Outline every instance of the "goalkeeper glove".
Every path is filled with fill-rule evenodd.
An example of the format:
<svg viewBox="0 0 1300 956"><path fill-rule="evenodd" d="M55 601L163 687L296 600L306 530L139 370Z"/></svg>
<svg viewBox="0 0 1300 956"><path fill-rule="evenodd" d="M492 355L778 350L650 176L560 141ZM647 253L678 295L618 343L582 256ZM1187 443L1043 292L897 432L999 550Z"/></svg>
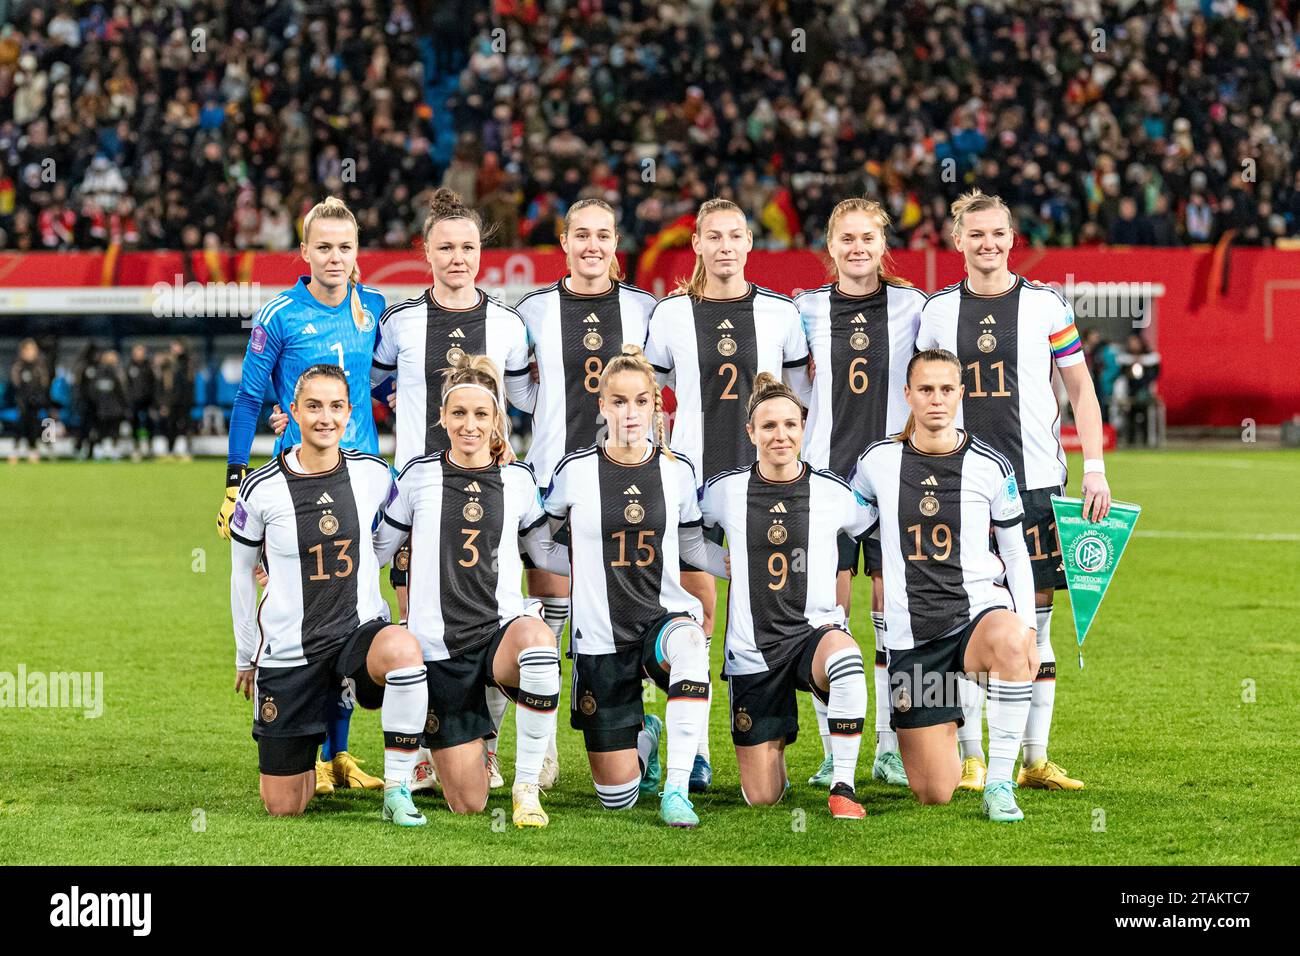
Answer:
<svg viewBox="0 0 1300 956"><path fill-rule="evenodd" d="M230 540L230 522L234 512L238 489L246 472L246 466L241 464L228 464L227 471L225 495L218 513L216 521L219 537Z"/></svg>

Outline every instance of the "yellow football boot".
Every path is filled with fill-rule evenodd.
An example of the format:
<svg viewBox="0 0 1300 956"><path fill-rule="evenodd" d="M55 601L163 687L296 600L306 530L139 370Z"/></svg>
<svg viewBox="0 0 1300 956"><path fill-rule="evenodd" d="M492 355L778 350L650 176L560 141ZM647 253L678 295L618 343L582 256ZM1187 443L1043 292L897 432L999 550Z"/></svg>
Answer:
<svg viewBox="0 0 1300 956"><path fill-rule="evenodd" d="M1018 787L1051 790L1066 790L1075 791L1084 789L1085 785L1081 780L1071 778L1061 766L1043 757L1030 765L1022 765L1016 781Z"/></svg>
<svg viewBox="0 0 1300 956"><path fill-rule="evenodd" d="M539 797L540 791L538 784L520 782L513 785L512 790L513 812L513 823L519 828L540 828L548 825L549 817L541 806Z"/></svg>
<svg viewBox="0 0 1300 956"><path fill-rule="evenodd" d="M382 789L384 781L361 770L356 759L350 753L343 751L334 755L332 762L334 785L340 788Z"/></svg>
<svg viewBox="0 0 1300 956"><path fill-rule="evenodd" d="M965 759L962 763L962 771L958 789L979 792L984 791L987 774L987 767L983 759L976 756L972 756Z"/></svg>
<svg viewBox="0 0 1300 956"><path fill-rule="evenodd" d="M318 759L316 762L316 781L315 796L322 796L332 794L334 790L333 776L331 764L322 761Z"/></svg>

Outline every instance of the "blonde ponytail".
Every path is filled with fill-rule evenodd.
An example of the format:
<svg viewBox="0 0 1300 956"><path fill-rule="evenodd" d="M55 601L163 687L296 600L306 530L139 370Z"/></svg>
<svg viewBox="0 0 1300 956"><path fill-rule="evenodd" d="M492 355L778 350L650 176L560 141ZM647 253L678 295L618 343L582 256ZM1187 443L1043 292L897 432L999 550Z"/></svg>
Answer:
<svg viewBox="0 0 1300 956"><path fill-rule="evenodd" d="M358 249L360 244L359 225L354 215L343 200L330 195L326 199L312 207L303 219L302 232L304 247L310 240L310 229L317 219L342 219L350 221L356 233ZM366 331L366 322L360 296L360 273L359 266L354 264L349 279L351 284L350 299L351 315L358 330Z"/></svg>
<svg viewBox="0 0 1300 956"><path fill-rule="evenodd" d="M654 414L656 443L664 455L671 460L676 460L676 456L669 448L666 435L666 416L663 410L662 393L653 367L639 346L632 344L624 344L619 355L610 360L601 375L598 390L603 397L612 376L624 372L636 372L645 375L650 389L654 393L655 409Z"/></svg>

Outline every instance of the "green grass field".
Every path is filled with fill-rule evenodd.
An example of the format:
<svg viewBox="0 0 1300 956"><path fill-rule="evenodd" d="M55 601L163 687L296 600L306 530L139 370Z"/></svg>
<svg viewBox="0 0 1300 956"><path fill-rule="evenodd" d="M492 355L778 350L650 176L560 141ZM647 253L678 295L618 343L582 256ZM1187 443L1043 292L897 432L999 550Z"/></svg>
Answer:
<svg viewBox="0 0 1300 956"><path fill-rule="evenodd" d="M220 492L219 463L2 465L0 672L103 672L104 713L96 719L68 709L0 709L0 863L100 864L395 863L948 863L1239 864L1300 862L1300 801L1292 773L1300 747L1300 510L1295 491L1300 453L1259 451L1125 452L1107 458L1116 495L1146 508L1089 638L1086 670L1076 669L1072 626L1063 594L1053 624L1060 676L1051 755L1089 785L1082 793L1020 792L1026 824L998 827L981 818L978 796L962 794L946 807L920 807L906 791L861 783L870 818L860 823L830 821L823 793L802 784L822 757L809 701L802 700L804 733L788 753L794 796L776 808L750 809L740 796L721 685L713 707L714 790L695 801L703 823L695 832L671 831L658 823L654 800L625 813L604 813L595 798L579 735L567 728L567 696L561 710L562 780L546 802L553 823L543 832L509 827L509 790L494 792L485 816L454 818L435 794L419 797L431 824L413 832L379 824L379 796L355 791L314 801L302 819L268 819L257 798L256 748L248 733L252 707L234 694L228 553L212 527ZM378 714L358 712L350 748L376 773L383 759ZM856 594L854 631L871 642L866 590ZM502 749L508 779L513 750L513 710ZM869 774L871 742L865 737L860 780Z"/></svg>

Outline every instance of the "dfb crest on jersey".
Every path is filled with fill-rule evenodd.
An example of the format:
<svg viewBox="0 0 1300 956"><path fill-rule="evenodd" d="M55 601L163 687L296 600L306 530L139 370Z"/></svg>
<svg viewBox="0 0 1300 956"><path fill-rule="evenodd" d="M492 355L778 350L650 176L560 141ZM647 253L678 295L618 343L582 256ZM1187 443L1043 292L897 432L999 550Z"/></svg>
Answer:
<svg viewBox="0 0 1300 956"><path fill-rule="evenodd" d="M436 714L431 711L427 713L425 725L425 733L432 735L437 734L440 726L440 721Z"/></svg>
<svg viewBox="0 0 1300 956"><path fill-rule="evenodd" d="M774 545L781 545L785 543L788 537L788 532L782 523L778 520L771 525L767 533L767 537L770 543Z"/></svg>
<svg viewBox="0 0 1300 956"><path fill-rule="evenodd" d="M395 555L393 561L394 567L399 571L408 571L410 556L409 548L401 548Z"/></svg>
<svg viewBox="0 0 1300 956"><path fill-rule="evenodd" d="M634 501L628 504L625 508L624 515L626 521L630 524L638 524L645 518L645 512L643 507L638 502Z"/></svg>
<svg viewBox="0 0 1300 956"><path fill-rule="evenodd" d="M476 522L482 519L484 512L483 506L477 500L472 498L465 505L462 513L466 521L472 522Z"/></svg>
<svg viewBox="0 0 1300 956"><path fill-rule="evenodd" d="M599 332L591 331L584 335L583 340L584 345L588 350L595 351L600 349L603 345L603 338Z"/></svg>
<svg viewBox="0 0 1300 956"><path fill-rule="evenodd" d="M339 526L339 521L331 512L326 511L319 520L318 526L321 533L328 536L337 533Z"/></svg>
<svg viewBox="0 0 1300 956"><path fill-rule="evenodd" d="M863 332L854 332L850 337L849 342L852 348L856 350L865 350L869 345L869 336Z"/></svg>
<svg viewBox="0 0 1300 956"><path fill-rule="evenodd" d="M938 499L932 494L926 494L920 501L919 509L921 513L927 517L933 517L940 509L940 505Z"/></svg>
<svg viewBox="0 0 1300 956"><path fill-rule="evenodd" d="M745 710L739 710L736 714L734 719L735 729L741 733L745 733L751 730L753 723L751 716Z"/></svg>
<svg viewBox="0 0 1300 956"><path fill-rule="evenodd" d="M359 329L362 332L368 332L374 329L375 325L375 318L372 312L368 308L362 307L362 320Z"/></svg>
<svg viewBox="0 0 1300 956"><path fill-rule="evenodd" d="M717 344L717 351L724 356L731 356L735 354L738 348L736 341L733 338L724 336Z"/></svg>
<svg viewBox="0 0 1300 956"><path fill-rule="evenodd" d="M597 704L593 695L588 691L582 695L579 704L579 708L582 713L587 716L594 714L597 709Z"/></svg>
<svg viewBox="0 0 1300 956"><path fill-rule="evenodd" d="M452 346L446 353L445 357L449 366L455 366L459 364L466 354L463 349L458 346Z"/></svg>
<svg viewBox="0 0 1300 956"><path fill-rule="evenodd" d="M267 724L274 722L278 715L278 709L272 697L265 697L260 708L260 717L262 723Z"/></svg>
<svg viewBox="0 0 1300 956"><path fill-rule="evenodd" d="M978 348L981 352L988 353L994 351L997 345L996 337L991 333L985 332L979 336L976 343Z"/></svg>

